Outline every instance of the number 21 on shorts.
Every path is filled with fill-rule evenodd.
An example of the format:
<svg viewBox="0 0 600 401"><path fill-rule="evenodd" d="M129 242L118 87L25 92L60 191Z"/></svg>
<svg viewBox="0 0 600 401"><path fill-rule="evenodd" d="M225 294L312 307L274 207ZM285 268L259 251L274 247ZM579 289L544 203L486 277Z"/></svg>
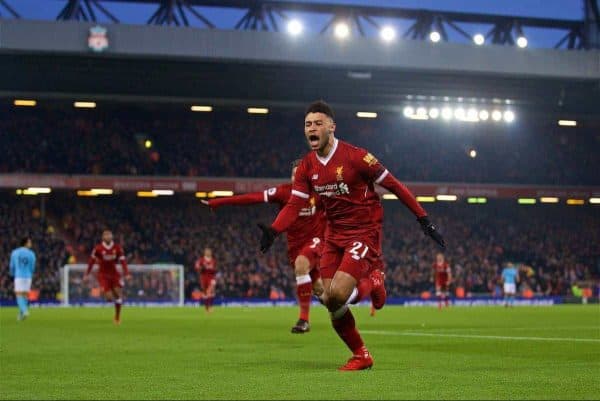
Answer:
<svg viewBox="0 0 600 401"><path fill-rule="evenodd" d="M369 247L361 242L357 241L356 240L353 244L352 248L348 251L352 256L351 257L356 260L360 260L360 259L365 257L369 249ZM362 249L364 245L364 248L361 253L361 247Z"/></svg>

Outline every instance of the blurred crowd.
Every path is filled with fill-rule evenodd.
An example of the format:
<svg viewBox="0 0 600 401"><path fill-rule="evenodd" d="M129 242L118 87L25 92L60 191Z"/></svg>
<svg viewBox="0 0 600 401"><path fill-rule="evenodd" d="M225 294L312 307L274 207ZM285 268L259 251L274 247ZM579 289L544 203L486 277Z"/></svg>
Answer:
<svg viewBox="0 0 600 401"><path fill-rule="evenodd" d="M0 173L26 172L43 173L208 176L267 177L288 177L289 162L307 150L303 134L302 109L295 112L275 110L267 116L253 116L239 112L185 113L164 110L133 110L124 105L122 109L99 110L41 109L15 109L0 111L0 146L5 152L0 161ZM486 122L475 124L444 123L440 121L416 121L390 116L367 121L342 113L337 118L337 137L368 149L401 180L569 185L599 185L600 177L596 172L600 164L600 130L596 127L559 128L554 121L545 122L524 118L511 124ZM470 157L472 149L477 157Z"/></svg>
<svg viewBox="0 0 600 401"><path fill-rule="evenodd" d="M179 196L153 199L137 198L131 194L102 198L78 198L71 194L53 192L40 207L40 198L28 199L7 195L0 196L0 233L4 239L0 248L0 299L12 299L12 283L8 276L9 252L27 232L32 236L39 263L33 284L43 299L55 299L60 291L59 268L68 262L87 263L87 256L105 227L112 229L118 242L124 246L130 264L173 263L185 266L185 296L188 300L199 288L198 277L192 266L205 247L211 247L217 261L217 297L268 298L279 293L292 300L295 292L295 279L287 260L285 238L279 238L271 251L264 255L258 251L259 232L254 223L271 221L278 209L270 205L220 208L216 213L208 210L196 200ZM573 207L561 205L518 205L513 201L491 201L486 205L450 204L427 204L426 208L447 239L448 248L445 254L453 273L452 289L463 288L466 297L475 294L499 295L501 267L504 262L510 261L519 264L522 281L519 287L521 293L527 290L540 295L569 295L573 284L598 283L600 277L600 223L594 206ZM388 294L392 296L418 296L433 289L431 268L437 249L432 241L423 235L411 214L398 201L385 201L384 249ZM156 300L172 297L175 291L173 277L137 274L127 290L130 298ZM71 279L71 296L87 297L90 291L75 274Z"/></svg>

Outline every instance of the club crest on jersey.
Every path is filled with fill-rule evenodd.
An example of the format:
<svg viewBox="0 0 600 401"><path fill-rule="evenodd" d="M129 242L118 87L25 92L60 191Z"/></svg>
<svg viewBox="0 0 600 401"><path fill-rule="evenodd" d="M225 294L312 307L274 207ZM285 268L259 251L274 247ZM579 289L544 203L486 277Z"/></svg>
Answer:
<svg viewBox="0 0 600 401"><path fill-rule="evenodd" d="M343 181L343 166L338 166L336 169L336 180L339 181Z"/></svg>
<svg viewBox="0 0 600 401"><path fill-rule="evenodd" d="M367 153L363 158L363 161L369 165L370 166L371 166L375 165L378 161L371 153Z"/></svg>
<svg viewBox="0 0 600 401"><path fill-rule="evenodd" d="M299 216L305 216L303 217L312 216L316 214L316 201L314 197L310 197L309 202L310 206L308 207L302 208L300 212L299 211Z"/></svg>

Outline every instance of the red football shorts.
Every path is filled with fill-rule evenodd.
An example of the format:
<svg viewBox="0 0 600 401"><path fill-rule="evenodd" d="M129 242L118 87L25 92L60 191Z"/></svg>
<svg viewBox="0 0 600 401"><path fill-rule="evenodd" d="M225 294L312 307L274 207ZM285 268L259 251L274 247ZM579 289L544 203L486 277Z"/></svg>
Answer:
<svg viewBox="0 0 600 401"><path fill-rule="evenodd" d="M381 268L383 265L381 258L380 238L381 230L375 229L360 235L356 235L351 238L326 238L320 263L321 276L325 279L332 279L338 270L348 273L358 281L362 278L367 276L373 268Z"/></svg>
<svg viewBox="0 0 600 401"><path fill-rule="evenodd" d="M215 276L211 274L209 275L201 275L200 280L202 289L205 291L209 289L209 287L215 283L216 283Z"/></svg>
<svg viewBox="0 0 600 401"><path fill-rule="evenodd" d="M119 275L104 275L98 274L97 278L100 285L103 291L106 292L110 291L114 288L123 288L123 281Z"/></svg>

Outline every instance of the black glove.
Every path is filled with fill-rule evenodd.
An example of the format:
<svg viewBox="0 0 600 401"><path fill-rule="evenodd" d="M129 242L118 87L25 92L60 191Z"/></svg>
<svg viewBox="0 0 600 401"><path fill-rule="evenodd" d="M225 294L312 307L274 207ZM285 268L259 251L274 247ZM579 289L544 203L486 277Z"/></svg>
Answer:
<svg viewBox="0 0 600 401"><path fill-rule="evenodd" d="M269 227L262 223L258 223L257 226L262 230L262 236L260 242L260 249L262 253L266 253L272 245L278 233L270 227Z"/></svg>
<svg viewBox="0 0 600 401"><path fill-rule="evenodd" d="M441 234L437 230L434 224L430 222L427 216L424 216L417 219L420 224L422 229L424 233L432 238L441 248L445 249L445 242Z"/></svg>

